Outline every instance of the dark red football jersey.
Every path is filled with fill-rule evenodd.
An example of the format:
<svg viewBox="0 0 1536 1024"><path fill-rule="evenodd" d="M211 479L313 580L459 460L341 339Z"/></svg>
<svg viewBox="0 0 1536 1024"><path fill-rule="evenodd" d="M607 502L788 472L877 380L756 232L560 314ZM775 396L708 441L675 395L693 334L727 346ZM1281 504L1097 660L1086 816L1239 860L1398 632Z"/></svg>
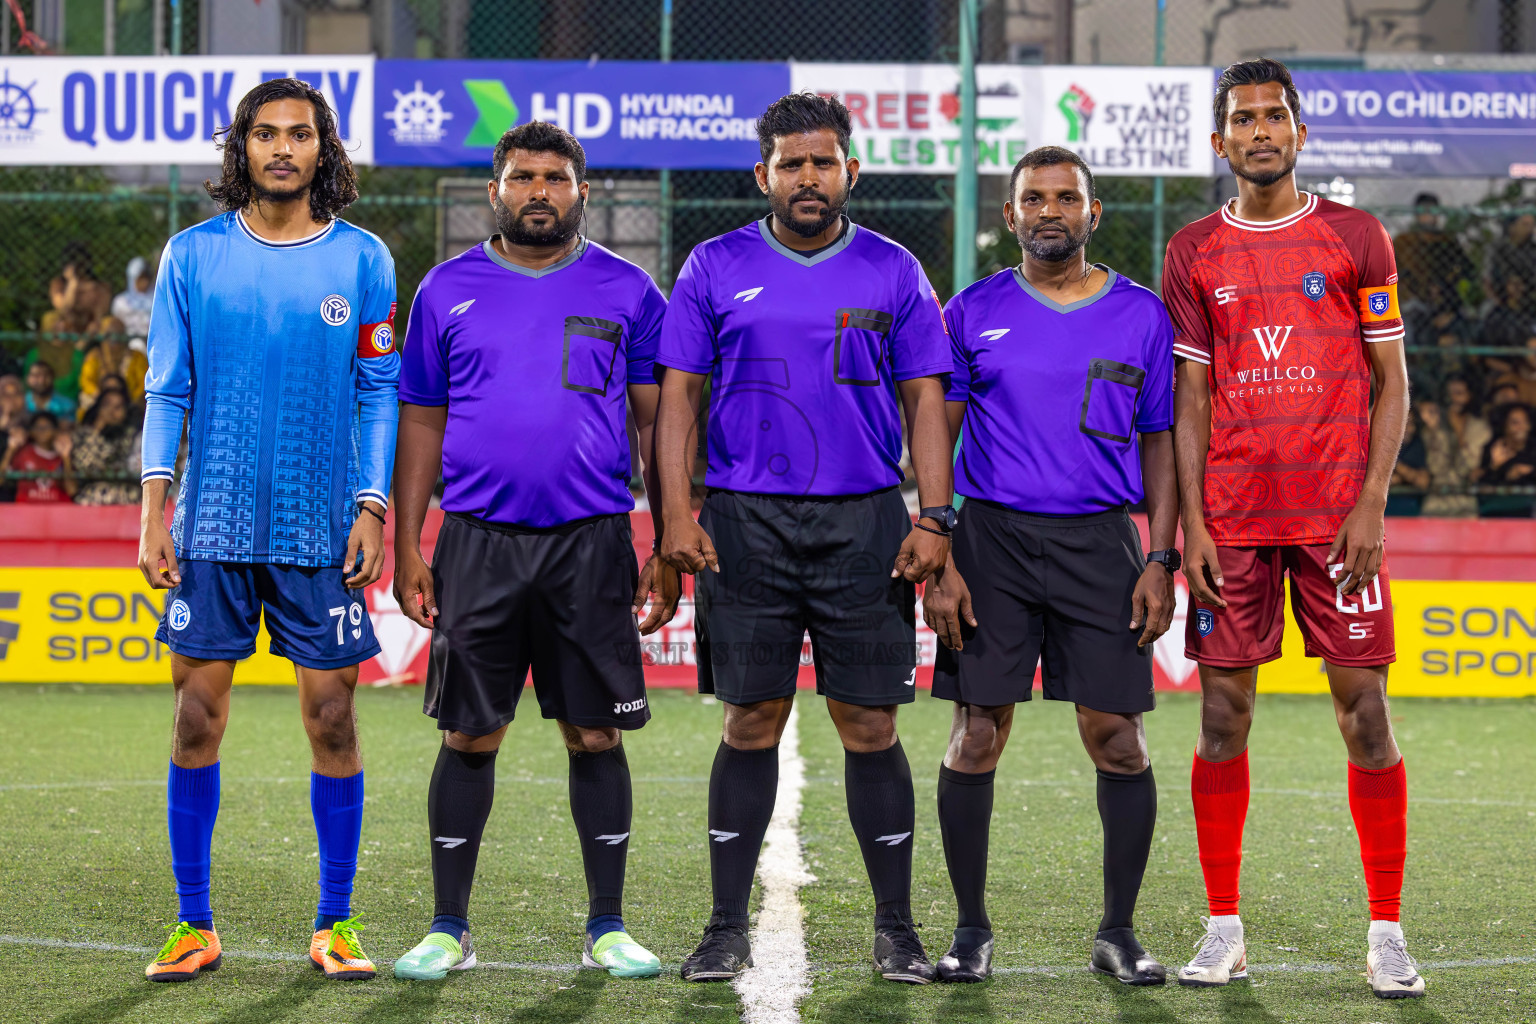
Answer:
<svg viewBox="0 0 1536 1024"><path fill-rule="evenodd" d="M1370 372L1364 344L1403 339L1394 251L1383 225L1370 214L1309 195L1302 211L1278 221L1257 224L1236 218L1230 205L1178 231L1169 242L1163 277L1163 298L1175 326L1174 356L1207 364L1211 395L1211 438L1204 485L1204 517L1215 542L1230 546L1331 544L1363 486L1369 443Z"/></svg>

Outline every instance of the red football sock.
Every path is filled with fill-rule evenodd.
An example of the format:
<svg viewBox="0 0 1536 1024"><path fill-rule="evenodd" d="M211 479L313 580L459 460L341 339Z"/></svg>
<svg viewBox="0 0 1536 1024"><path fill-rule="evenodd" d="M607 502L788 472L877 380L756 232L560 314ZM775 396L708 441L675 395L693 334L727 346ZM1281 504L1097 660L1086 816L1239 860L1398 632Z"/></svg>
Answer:
<svg viewBox="0 0 1536 1024"><path fill-rule="evenodd" d="M1398 921L1406 850L1406 826L1407 796L1404 764L1402 760L1388 769L1370 770L1349 763L1348 784L1350 807L1360 842L1361 856L1372 920Z"/></svg>
<svg viewBox="0 0 1536 1024"><path fill-rule="evenodd" d="M1208 761L1195 754L1191 788L1200 860L1205 880L1210 915L1237 915L1242 852L1242 838L1249 801L1249 770L1247 749L1236 757L1222 762Z"/></svg>

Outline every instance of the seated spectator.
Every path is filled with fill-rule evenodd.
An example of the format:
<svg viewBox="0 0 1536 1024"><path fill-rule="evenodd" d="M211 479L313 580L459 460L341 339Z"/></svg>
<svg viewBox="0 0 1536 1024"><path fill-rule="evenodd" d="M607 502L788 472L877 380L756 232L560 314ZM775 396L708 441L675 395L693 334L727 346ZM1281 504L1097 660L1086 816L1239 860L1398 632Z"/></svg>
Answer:
<svg viewBox="0 0 1536 1024"><path fill-rule="evenodd" d="M106 317L101 324L102 338L85 357L80 373L80 410L82 416L95 400L103 376L116 375L126 382L131 405L143 401L145 376L148 370L147 355L142 351L130 348L127 342L125 325L115 317Z"/></svg>
<svg viewBox="0 0 1536 1024"><path fill-rule="evenodd" d="M1407 418L1400 452L1392 473L1391 484L1395 491L1399 488L1412 489L1415 493L1390 493L1385 509L1385 516L1419 516L1425 499L1424 492L1430 487L1431 475L1427 468L1426 445L1418 430L1419 413L1414 409Z"/></svg>
<svg viewBox="0 0 1536 1024"><path fill-rule="evenodd" d="M1514 403L1496 408L1492 424L1496 435L1485 447L1474 479L1481 485L1536 485L1536 446L1532 445L1530 409L1522 404ZM1531 517L1536 498L1526 494L1496 495L1479 495L1479 514L1483 517Z"/></svg>
<svg viewBox="0 0 1536 1024"><path fill-rule="evenodd" d="M1422 192L1414 200L1415 213L1412 225L1393 240L1400 280L1400 290L1405 299L1404 308L1421 297L1428 297L1433 286L1440 286L1459 302L1463 283L1473 280L1473 266L1467 254L1455 236L1444 230L1443 219L1437 211L1441 201L1434 193Z"/></svg>
<svg viewBox="0 0 1536 1024"><path fill-rule="evenodd" d="M1536 331L1533 335L1523 340L1527 353L1525 358L1516 363L1511 370L1493 381L1496 388L1510 386L1516 389L1516 401L1529 405L1536 405Z"/></svg>
<svg viewBox="0 0 1536 1024"><path fill-rule="evenodd" d="M1444 407L1432 401L1418 402L1418 434L1423 442L1429 482L1421 508L1421 515L1440 517L1476 517L1478 503L1469 490L1473 475L1479 465L1483 449L1492 436L1487 422L1470 411L1471 393L1464 379L1452 378L1446 385Z"/></svg>
<svg viewBox="0 0 1536 1024"><path fill-rule="evenodd" d="M139 481L139 433L128 420L129 407L126 395L118 390L104 390L74 435L70 465L79 486L75 493L75 503L85 505L139 504L141 492Z"/></svg>
<svg viewBox="0 0 1536 1024"><path fill-rule="evenodd" d="M27 373L27 392L25 396L25 407L28 412L46 411L58 416L72 416L75 408L75 402L54 390L54 371L47 362L38 361L31 364Z"/></svg>
<svg viewBox="0 0 1536 1024"><path fill-rule="evenodd" d="M1503 384L1492 387L1486 413L1491 423L1499 408L1515 403L1518 399L1518 389L1511 384Z"/></svg>
<svg viewBox="0 0 1536 1024"><path fill-rule="evenodd" d="M7 427L15 415L26 410L26 394L20 378L12 373L0 377L0 429Z"/></svg>
<svg viewBox="0 0 1536 1024"><path fill-rule="evenodd" d="M65 246L60 274L50 281L49 295L55 322L78 322L95 323L109 312L112 298L109 288L95 276L89 251L83 243L73 242ZM49 326L49 316L44 316L43 331L65 329Z"/></svg>
<svg viewBox="0 0 1536 1024"><path fill-rule="evenodd" d="M1487 314L1482 324L1480 343L1487 346L1512 347L1523 346L1527 338L1536 332L1536 318L1524 308L1529 287L1523 278L1512 276L1505 280L1495 298L1497 303ZM1511 371L1518 360L1509 356L1489 356L1484 360L1491 375L1497 376Z"/></svg>
<svg viewBox="0 0 1536 1024"><path fill-rule="evenodd" d="M153 300L153 289L154 279L148 268L147 262L143 257L135 256L129 262L126 273L128 287L113 299L110 314L124 325L124 330L131 338L146 339Z"/></svg>
<svg viewBox="0 0 1536 1024"><path fill-rule="evenodd" d="M1536 236L1536 215L1522 214L1508 219L1505 224L1505 236L1495 247L1489 261L1489 274L1491 289L1497 296L1505 294L1507 283L1513 279L1520 279L1524 283L1522 312L1536 313Z"/></svg>
<svg viewBox="0 0 1536 1024"><path fill-rule="evenodd" d="M17 478L15 501L29 503L68 502L74 485L67 475L68 439L59 432L59 420L52 412L40 411L31 415L26 432L11 431L6 452L0 459L0 473L9 476L25 473L57 474L52 476Z"/></svg>

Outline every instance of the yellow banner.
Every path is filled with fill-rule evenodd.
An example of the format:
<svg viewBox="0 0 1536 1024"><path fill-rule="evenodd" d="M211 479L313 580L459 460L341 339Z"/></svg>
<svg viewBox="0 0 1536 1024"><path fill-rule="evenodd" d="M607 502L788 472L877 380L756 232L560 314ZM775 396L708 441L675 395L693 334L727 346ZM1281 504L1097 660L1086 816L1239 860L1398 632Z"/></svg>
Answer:
<svg viewBox="0 0 1536 1024"><path fill-rule="evenodd" d="M1397 660L1389 672L1389 694L1396 696L1524 697L1536 695L1536 583L1518 582L1392 580ZM1303 641L1287 600L1284 657L1259 669L1259 692L1290 693L1324 693L1329 689L1321 660L1302 657Z"/></svg>
<svg viewBox="0 0 1536 1024"><path fill-rule="evenodd" d="M169 649L153 640L167 592L150 590L136 569L0 568L0 682L144 683L170 681ZM1392 585L1398 658L1390 673L1390 693L1400 696L1536 697L1536 583L1395 580ZM1259 691L1279 693L1323 693L1328 686L1321 661L1302 657L1303 640L1287 604L1285 656L1259 670ZM292 663L269 653L265 629L257 638L257 653L237 668L238 683L293 683ZM1179 689L1197 689L1193 665L1182 660L1183 634L1177 625L1159 644L1159 661Z"/></svg>
<svg viewBox="0 0 1536 1024"><path fill-rule="evenodd" d="M150 589L137 569L109 568L4 568L0 568L0 682L151 683L170 682L170 651L154 639L167 592ZM294 671L291 662L268 653L269 638L263 626L256 642L256 654L238 666L235 680L240 683L294 683Z"/></svg>

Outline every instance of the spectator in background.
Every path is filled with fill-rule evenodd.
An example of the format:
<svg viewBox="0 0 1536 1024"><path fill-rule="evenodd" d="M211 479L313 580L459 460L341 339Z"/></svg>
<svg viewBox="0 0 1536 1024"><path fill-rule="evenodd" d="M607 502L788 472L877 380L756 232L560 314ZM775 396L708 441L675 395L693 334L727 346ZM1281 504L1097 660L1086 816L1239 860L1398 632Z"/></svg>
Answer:
<svg viewBox="0 0 1536 1024"><path fill-rule="evenodd" d="M153 287L154 279L148 268L148 263L143 257L135 256L129 262L126 273L127 287L112 300L110 314L124 325L124 331L130 338L141 340L147 338L148 326L153 300Z"/></svg>
<svg viewBox="0 0 1536 1024"><path fill-rule="evenodd" d="M100 324L101 338L86 356L80 370L79 401L82 417L96 399L102 377L110 375L119 376L126 383L131 404L135 405L143 401L148 361L144 351L131 348L126 339L126 325L116 317L106 317Z"/></svg>
<svg viewBox="0 0 1536 1024"><path fill-rule="evenodd" d="M139 481L139 431L128 421L129 408L126 393L116 390L103 390L74 436L70 464L79 486L75 493L75 503L85 505L113 505L138 504L142 496Z"/></svg>
<svg viewBox="0 0 1536 1024"><path fill-rule="evenodd" d="M95 276L89 252L84 243L72 242L65 246L60 274L50 281L49 294L52 310L44 316L42 327L44 332L69 331L67 324L94 324L109 312L112 299L109 288Z"/></svg>
<svg viewBox="0 0 1536 1024"><path fill-rule="evenodd" d="M26 412L26 393L20 378L12 373L0 377L0 430L8 429L17 414Z"/></svg>
<svg viewBox="0 0 1536 1024"><path fill-rule="evenodd" d="M1412 225L1398 235L1393 242L1400 279L1400 290L1408 301L1429 296L1432 285L1441 285L1458 308L1461 304L1463 282L1471 283L1474 276L1471 260L1455 236L1444 230L1443 219L1438 211L1440 199L1435 193L1421 192L1414 199L1415 214ZM1409 303L1404 301L1405 313Z"/></svg>
<svg viewBox="0 0 1536 1024"><path fill-rule="evenodd" d="M76 402L54 390L55 377L53 369L48 363L39 360L32 363L27 372L26 384L25 407L28 412L46 411L57 416L73 416Z"/></svg>
<svg viewBox="0 0 1536 1024"><path fill-rule="evenodd" d="M1425 499L1424 492L1430 487L1431 475L1427 468L1426 444L1420 433L1419 414L1415 410L1407 417L1402 444L1391 478L1391 484L1395 492L1399 488L1412 489L1415 493L1390 493L1385 509L1385 516L1419 516Z"/></svg>
<svg viewBox="0 0 1536 1024"><path fill-rule="evenodd" d="M1410 360L1410 377L1416 393L1438 393L1442 381L1455 374L1480 382L1484 373L1482 360L1460 351L1461 347L1474 343L1478 335L1477 324L1465 315L1462 304L1445 283L1431 280L1420 298L1404 309L1407 343L1414 346L1439 347L1441 352L1427 355L1416 353Z"/></svg>
<svg viewBox="0 0 1536 1024"><path fill-rule="evenodd" d="M1494 411L1492 425L1497 435L1485 446L1475 478L1480 485L1536 485L1536 449L1532 445L1530 408L1518 403L1498 406ZM1536 496L1525 494L1501 495L1486 494L1478 496L1479 513L1483 518L1531 517Z"/></svg>
<svg viewBox="0 0 1536 1024"><path fill-rule="evenodd" d="M1536 331L1532 331L1532 335L1522 340L1527 353L1525 357L1514 364L1510 371L1495 379L1494 384L1495 388L1512 387L1516 389L1516 401L1529 405L1536 405Z"/></svg>
<svg viewBox="0 0 1536 1024"><path fill-rule="evenodd" d="M1492 437L1488 423L1471 410L1472 394L1465 379L1453 378L1446 383L1443 407L1427 400L1417 404L1418 434L1424 444L1425 468L1430 478L1421 508L1421 515L1440 517L1476 517L1477 503L1469 488L1480 462L1483 448Z"/></svg>
<svg viewBox="0 0 1536 1024"><path fill-rule="evenodd" d="M1521 312L1530 313L1536 312L1536 237L1536 215L1523 214L1507 219L1505 226L1505 237L1495 247L1489 262L1491 291L1500 297L1506 294L1506 286L1511 279L1519 279L1523 284Z"/></svg>
<svg viewBox="0 0 1536 1024"><path fill-rule="evenodd" d="M10 433L5 454L0 459L0 473L9 477L24 473L57 474L53 476L20 478L16 480L16 501L29 503L68 502L74 485L67 475L68 437L59 432L59 420L52 412L40 411L32 414L25 432L13 429Z"/></svg>

